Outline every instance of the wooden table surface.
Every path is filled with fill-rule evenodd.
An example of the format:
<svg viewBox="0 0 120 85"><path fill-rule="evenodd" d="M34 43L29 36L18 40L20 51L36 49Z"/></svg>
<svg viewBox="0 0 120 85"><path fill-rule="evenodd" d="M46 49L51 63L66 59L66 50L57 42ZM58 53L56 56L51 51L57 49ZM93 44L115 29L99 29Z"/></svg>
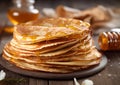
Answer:
<svg viewBox="0 0 120 85"><path fill-rule="evenodd" d="M78 82L80 82L80 84L83 80L88 79L92 80L94 83L94 85L120 85L120 53L119 51L115 52L116 51L112 52L103 52L103 54L107 56L108 60L108 63L105 69L104 69L100 72L94 75L83 78L78 78ZM18 74L10 71L6 69L1 66L0 65L0 70L4 70L5 71L7 75L6 76L6 80L2 81L0 81L0 85L75 85L73 81L73 79L69 80L47 80L40 78L34 78L21 75ZM101 4L108 7L119 7L120 1L118 0L87 0L83 2L83 0L51 0L37 0L35 6L40 10L42 10L42 8L47 7L55 8L56 6L60 4L65 5L76 8L81 9L82 9L94 6L100 4ZM0 26L6 22L8 22L7 19L6 14L6 10L9 8L10 4L5 2L10 1L8 0L4 1L1 1L0 4ZM7 42L12 38L12 34L9 34L2 32L2 34L0 34L0 53L2 53L2 49L6 42ZM94 36L93 37L95 41L95 45L98 45L97 41L98 35ZM4 11L3 9L4 7Z"/></svg>

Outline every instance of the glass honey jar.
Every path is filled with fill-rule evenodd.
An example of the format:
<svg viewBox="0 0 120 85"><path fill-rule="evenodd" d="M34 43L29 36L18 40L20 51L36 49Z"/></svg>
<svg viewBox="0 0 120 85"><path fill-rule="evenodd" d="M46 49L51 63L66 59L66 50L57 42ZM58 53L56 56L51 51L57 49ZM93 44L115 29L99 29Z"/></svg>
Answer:
<svg viewBox="0 0 120 85"><path fill-rule="evenodd" d="M14 25L15 25L29 21L38 19L39 17L39 10L35 9L33 4L35 3L35 0L12 0L14 5L14 6L9 9L7 13L9 19L13 24Z"/></svg>
<svg viewBox="0 0 120 85"><path fill-rule="evenodd" d="M102 32L99 36L98 41L100 49L104 51L118 50L120 50L120 32Z"/></svg>

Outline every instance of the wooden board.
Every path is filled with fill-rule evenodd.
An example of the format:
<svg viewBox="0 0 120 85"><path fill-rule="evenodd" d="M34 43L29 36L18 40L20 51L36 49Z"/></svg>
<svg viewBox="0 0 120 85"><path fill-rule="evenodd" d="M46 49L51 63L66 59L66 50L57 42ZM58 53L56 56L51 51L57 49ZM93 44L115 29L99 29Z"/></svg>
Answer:
<svg viewBox="0 0 120 85"><path fill-rule="evenodd" d="M19 68L5 60L5 59L2 58L2 56L0 56L0 64L7 69L16 73L31 77L41 78L46 79L71 79L75 77L78 78L90 76L95 74L101 71L107 64L107 59L105 55L104 57L103 55L102 60L100 64L96 66L82 71L78 71L76 72L63 74L57 73L50 73L44 72L32 71L26 70Z"/></svg>

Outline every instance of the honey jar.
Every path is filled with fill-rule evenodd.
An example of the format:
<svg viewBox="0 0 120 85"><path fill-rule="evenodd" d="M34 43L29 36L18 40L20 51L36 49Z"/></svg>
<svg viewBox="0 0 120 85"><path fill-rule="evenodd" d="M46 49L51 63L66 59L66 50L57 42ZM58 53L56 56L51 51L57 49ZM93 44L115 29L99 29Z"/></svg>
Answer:
<svg viewBox="0 0 120 85"><path fill-rule="evenodd" d="M99 36L98 41L100 49L104 51L118 50L120 50L120 32L102 32Z"/></svg>
<svg viewBox="0 0 120 85"><path fill-rule="evenodd" d="M14 25L15 25L29 21L38 19L39 17L39 12L36 8L35 10L33 3L34 5L35 0L13 0L13 2L14 6L8 10L7 14L9 19L13 24Z"/></svg>

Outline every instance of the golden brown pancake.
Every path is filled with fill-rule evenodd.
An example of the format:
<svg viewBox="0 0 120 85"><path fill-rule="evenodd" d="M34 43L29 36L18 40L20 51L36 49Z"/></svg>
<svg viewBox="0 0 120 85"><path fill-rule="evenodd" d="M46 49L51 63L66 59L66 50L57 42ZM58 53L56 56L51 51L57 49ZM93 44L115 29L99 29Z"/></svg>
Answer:
<svg viewBox="0 0 120 85"><path fill-rule="evenodd" d="M94 45L93 40L91 37L91 31L89 27L90 26L88 23L73 19L57 18L50 18L46 19L43 19L35 21L29 22L22 24L16 26L14 30L13 37L13 39L4 46L3 53L3 58L7 60L11 63L23 69L30 70L47 72L58 73L66 73L83 70L84 69L88 69L88 68L99 64L101 60L101 53L98 52Z"/></svg>
<svg viewBox="0 0 120 85"><path fill-rule="evenodd" d="M43 57L45 56L39 57L34 56L22 57L23 56L9 54L6 50L4 50L4 54L8 57L15 59L18 59L23 60L27 62L34 63L40 63L50 61L50 62L53 61L51 62L56 61L64 62L67 61L89 61L101 58L101 54L98 52L97 51L95 48L93 51L92 49L92 52L86 54L80 55L67 56L63 56L59 57L61 56L47 57Z"/></svg>
<svg viewBox="0 0 120 85"><path fill-rule="evenodd" d="M38 24L37 26L35 25L31 26L27 25L20 24L22 25L17 25L14 30L14 37L17 41L23 43L21 44L26 44L30 43L29 44L43 41L47 40L51 40L63 37L66 37L71 36L70 38L74 38L76 37L71 37L74 36L81 37L82 39L82 37L90 32L89 27L90 25L88 23L77 20L60 18L56 18L56 20L52 18L48 19L47 19L45 23L45 21L41 22L37 21L40 22L38 23L42 25L39 26ZM48 25L49 23L49 27Z"/></svg>
<svg viewBox="0 0 120 85"><path fill-rule="evenodd" d="M20 60L15 59L11 59L7 57L4 55L3 56L4 58L17 66L24 69L30 70L34 70L37 71L35 70L40 71L48 72L57 73L68 73L79 70L85 69L89 67L91 66L71 66L57 65L53 65L49 64L51 65L47 64L36 64L30 63Z"/></svg>

